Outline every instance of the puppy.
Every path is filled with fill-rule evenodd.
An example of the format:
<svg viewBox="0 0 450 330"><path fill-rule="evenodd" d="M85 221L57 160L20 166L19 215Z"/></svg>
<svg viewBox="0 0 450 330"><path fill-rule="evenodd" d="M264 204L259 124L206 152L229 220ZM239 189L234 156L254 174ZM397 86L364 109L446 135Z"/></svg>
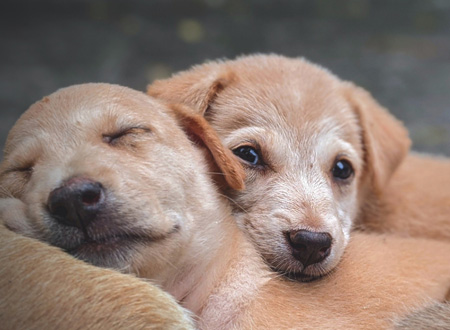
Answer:
<svg viewBox="0 0 450 330"><path fill-rule="evenodd" d="M153 280L198 316L198 327L203 329L256 328L377 329L391 325L393 319L432 301L443 301L450 286L449 243L363 234L354 234L340 266L330 276L309 284L288 281L272 273L253 245L236 224L227 201L217 190L203 159L210 159L220 171L230 189L242 189L244 177L236 158L226 149L204 119L182 106L173 106L170 110L143 94L121 87L102 84L88 84L63 89L35 104L21 117L10 133L6 144L4 161L0 167L0 185L9 198L3 200L1 217L8 227L52 244L94 265L114 268ZM102 296L115 297L106 301L106 312L127 313L126 303L134 298L121 288L128 278L131 292L149 287L135 279L73 260L62 252L25 237L17 238L0 225L2 267L9 271L0 277L1 294L6 303L22 301L20 294L54 270L58 279L51 282L50 290L34 285L22 305L1 317L16 320L24 318L27 325L34 323L30 315L57 315L64 324L85 328L108 317L102 310L103 301L89 299L100 290ZM75 318L80 305L98 311L97 319ZM141 312L139 321L129 317L126 328L139 328L144 316ZM61 304L60 292L70 292L72 305ZM140 298L132 308L143 305L142 312L148 305ZM83 279L87 280L87 288L78 296ZM23 276L29 267L32 277ZM43 305L32 305L37 301L45 301ZM48 260L39 259L45 254L49 255ZM149 297L154 305L158 297ZM109 275L115 280L107 285Z"/></svg>
<svg viewBox="0 0 450 330"><path fill-rule="evenodd" d="M343 82L325 70L302 59L293 59L272 55L254 55L240 58L234 61L212 62L192 68L169 79L157 81L148 87L148 94L170 102L181 102L195 109L208 120L217 132L225 145L239 157L246 170L246 191L229 195L235 203L234 213L239 224L248 234L268 263L275 269L291 277L306 280L326 274L337 265L349 240L352 225L361 214L362 209L383 191L390 178L407 153L410 143L405 128L363 90L349 83Z"/></svg>

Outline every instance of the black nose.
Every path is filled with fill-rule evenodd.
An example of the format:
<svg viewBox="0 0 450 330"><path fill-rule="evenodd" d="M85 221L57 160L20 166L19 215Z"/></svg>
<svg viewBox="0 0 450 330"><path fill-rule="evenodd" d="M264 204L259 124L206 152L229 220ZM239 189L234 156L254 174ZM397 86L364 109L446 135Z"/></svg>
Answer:
<svg viewBox="0 0 450 330"><path fill-rule="evenodd" d="M308 230L296 230L288 233L287 238L290 245L293 249L293 256L302 263L304 267L313 264L321 262L330 254L332 241L331 235L327 233L307 231Z"/></svg>
<svg viewBox="0 0 450 330"><path fill-rule="evenodd" d="M102 207L104 200L104 189L101 183L82 177L74 177L65 182L59 187L50 192L48 199L48 210L55 220L62 224L69 226L77 227L81 229L86 233L86 228L95 218Z"/></svg>

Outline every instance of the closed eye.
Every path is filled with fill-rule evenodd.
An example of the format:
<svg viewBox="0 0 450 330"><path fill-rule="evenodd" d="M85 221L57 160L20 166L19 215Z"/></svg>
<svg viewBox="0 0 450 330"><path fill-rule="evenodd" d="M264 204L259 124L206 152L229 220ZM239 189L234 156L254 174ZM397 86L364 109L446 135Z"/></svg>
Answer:
<svg viewBox="0 0 450 330"><path fill-rule="evenodd" d="M126 138L138 138L141 134L150 133L152 133L150 129L146 127L137 126L135 127L130 127L123 129L121 129L117 131L110 134L103 134L102 137L102 141L110 145L114 146L120 143Z"/></svg>
<svg viewBox="0 0 450 330"><path fill-rule="evenodd" d="M26 164L28 165L12 166L6 169L0 173L0 198L11 197L20 198L25 190L25 187L30 180L32 176L34 169L34 164Z"/></svg>
<svg viewBox="0 0 450 330"><path fill-rule="evenodd" d="M6 170L5 173L5 174L12 173L21 173L26 175L29 176L32 174L34 165L31 163L29 164L28 164L12 167Z"/></svg>

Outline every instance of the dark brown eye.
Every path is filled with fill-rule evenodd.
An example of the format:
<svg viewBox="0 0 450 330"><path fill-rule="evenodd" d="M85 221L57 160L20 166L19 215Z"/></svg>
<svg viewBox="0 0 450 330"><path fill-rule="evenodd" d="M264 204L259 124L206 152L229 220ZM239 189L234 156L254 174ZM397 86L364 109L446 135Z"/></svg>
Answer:
<svg viewBox="0 0 450 330"><path fill-rule="evenodd" d="M332 172L334 178L342 180L345 180L349 178L353 175L354 171L352 166L350 162L346 160L342 159L336 161L333 167Z"/></svg>
<svg viewBox="0 0 450 330"><path fill-rule="evenodd" d="M152 131L148 128L144 127L132 127L124 129L123 129L111 134L103 134L102 137L103 142L114 146L115 145L120 143L126 138L137 138L143 133L149 133Z"/></svg>
<svg viewBox="0 0 450 330"><path fill-rule="evenodd" d="M263 161L261 156L259 152L254 147L250 146L240 146L232 150L233 153L240 158L251 165L263 165Z"/></svg>

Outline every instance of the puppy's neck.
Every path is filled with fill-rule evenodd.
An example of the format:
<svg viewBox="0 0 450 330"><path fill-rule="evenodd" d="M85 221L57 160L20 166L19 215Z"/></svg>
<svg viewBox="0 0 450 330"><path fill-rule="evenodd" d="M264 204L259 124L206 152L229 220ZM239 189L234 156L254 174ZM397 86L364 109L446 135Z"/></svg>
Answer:
<svg viewBox="0 0 450 330"><path fill-rule="evenodd" d="M199 314L200 318L199 325L199 329L228 329L241 328L239 325L241 317L248 314L247 312L252 302L253 302L263 286L272 278L271 273L252 243L247 238L238 228L235 224L233 218L229 218L232 222L232 230L227 234L229 239L228 242L223 242L219 256L215 261L211 268L217 268L212 288Z"/></svg>
<svg viewBox="0 0 450 330"><path fill-rule="evenodd" d="M191 268L180 279L184 284L179 287L180 291L172 293L182 301L183 306L187 308L199 316L199 325L201 329L225 329L237 326L240 317L265 283L271 278L271 273L254 247L237 225L227 201L220 199L220 205L206 214L206 218L202 227L205 231L198 231L202 251L190 261Z"/></svg>
<svg viewBox="0 0 450 330"><path fill-rule="evenodd" d="M162 284L163 288L167 290L187 308L199 316L199 328L224 329L237 324L240 316L256 295L260 287L270 279L270 272L253 246L237 226L227 201L219 197L212 203L207 203L213 207L197 212L195 221L198 225L189 247L185 248L188 252L176 276Z"/></svg>
<svg viewBox="0 0 450 330"><path fill-rule="evenodd" d="M229 205L220 197L216 197L214 192L204 204L210 206L199 209L197 208L193 216L196 224L193 236L190 241L189 245L185 249L186 253L176 275L170 280L163 284L163 287L173 295L186 307L198 315L206 303L209 296L223 277L234 257L237 246L234 240L239 232L234 222Z"/></svg>

